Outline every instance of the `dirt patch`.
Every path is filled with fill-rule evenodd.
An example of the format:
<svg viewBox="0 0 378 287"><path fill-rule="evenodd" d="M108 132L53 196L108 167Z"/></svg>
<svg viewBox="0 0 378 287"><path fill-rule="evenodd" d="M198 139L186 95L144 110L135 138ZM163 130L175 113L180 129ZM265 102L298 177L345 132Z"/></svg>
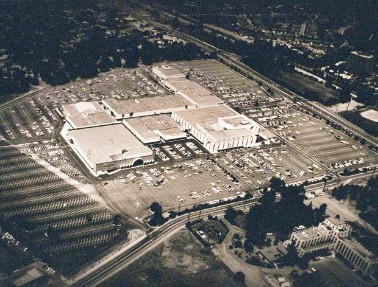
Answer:
<svg viewBox="0 0 378 287"><path fill-rule="evenodd" d="M363 112L362 111L361 116L369 120L376 122L378 122L378 111L372 110L368 110Z"/></svg>
<svg viewBox="0 0 378 287"><path fill-rule="evenodd" d="M163 248L161 255L161 262L165 268L177 268L181 269L184 274L195 273L209 268L208 262L203 261L199 258L193 257L194 253L198 252L198 248L197 244L192 243L186 244L180 240L176 240L167 243ZM191 235L183 235L187 238Z"/></svg>
<svg viewBox="0 0 378 287"><path fill-rule="evenodd" d="M233 279L233 273L224 265L215 259L215 258L210 252L206 252L201 244L194 237L187 229L181 231L173 238L169 241L159 246L153 251L149 253L142 258L101 285L101 287L161 287L165 286L174 287L194 287L201 286L214 287L223 286L236 287L244 286Z"/></svg>

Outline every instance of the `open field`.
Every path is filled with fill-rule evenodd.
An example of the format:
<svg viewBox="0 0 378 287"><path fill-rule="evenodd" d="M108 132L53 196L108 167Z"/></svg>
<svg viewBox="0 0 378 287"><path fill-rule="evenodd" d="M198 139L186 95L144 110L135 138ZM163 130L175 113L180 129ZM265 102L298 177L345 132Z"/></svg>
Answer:
<svg viewBox="0 0 378 287"><path fill-rule="evenodd" d="M244 185L233 181L230 176L225 175L224 171L211 160L201 159L189 160L176 163L146 167L131 170L113 180L103 182L104 191L106 196L113 206L117 206L119 210L123 210L134 217L141 218L150 214L149 208L152 202L158 202L167 210L182 210L196 204L208 202L223 198L234 197L241 194L245 189Z"/></svg>
<svg viewBox="0 0 378 287"><path fill-rule="evenodd" d="M125 243L127 239L124 232L120 232L113 224L113 213L106 208L91 186L81 184L71 179L62 179L69 176L61 174L59 170L42 161L37 162L13 147L0 147L0 210L1 226L11 234L2 238L19 255L32 257L37 256L44 259L53 267L67 276L75 272L84 265L89 263L101 254L121 243ZM127 226L128 229L134 226Z"/></svg>
<svg viewBox="0 0 378 287"><path fill-rule="evenodd" d="M331 258L327 258L320 261L311 262L310 266L315 268L320 271L323 278L325 282L325 287L357 287L355 286L363 287L374 286L361 280L358 275L351 272L350 268L343 264L340 260Z"/></svg>
<svg viewBox="0 0 378 287"><path fill-rule="evenodd" d="M372 121L377 122L378 122L378 111L370 109L371 110L367 110L361 113L361 116Z"/></svg>
<svg viewBox="0 0 378 287"><path fill-rule="evenodd" d="M290 105L248 109L245 114L257 121L274 132L287 140L287 144L292 144L332 170L337 171L341 171L346 167L360 168L376 164L378 159L377 155L351 138L340 132L333 129L324 122L316 118L300 112L295 104Z"/></svg>
<svg viewBox="0 0 378 287"><path fill-rule="evenodd" d="M318 95L316 100L323 104L330 105L336 102L338 96L336 91L332 89L328 88L322 83L318 82L298 73L285 73L281 72L279 77L280 81L285 83L285 86L294 91L298 92L302 94L306 97L305 93L310 92L316 93ZM314 98L310 100L315 100Z"/></svg>
<svg viewBox="0 0 378 287"><path fill-rule="evenodd" d="M201 252L203 246L192 236L188 230L182 230L173 238L139 260L107 281L100 285L102 287L120 287L124 286L141 287L161 287L165 286L174 287L195 287L199 286L214 287L224 286L231 287L244 286L232 279L233 273L227 269L224 265L216 260L212 254Z"/></svg>
<svg viewBox="0 0 378 287"><path fill-rule="evenodd" d="M378 137L378 125L376 121L374 121L374 118L370 119L367 118L363 116L362 117L361 110L357 110L359 111L349 111L341 113L341 116L364 130L373 136Z"/></svg>
<svg viewBox="0 0 378 287"><path fill-rule="evenodd" d="M260 104L273 102L279 100L279 99L270 96L254 82L237 73L226 66L216 61L208 60L196 60L188 62L179 62L174 65L185 73L190 72L190 79L196 81L213 92L213 93L221 98L231 105L240 106L247 105L245 106L253 105L257 102Z"/></svg>

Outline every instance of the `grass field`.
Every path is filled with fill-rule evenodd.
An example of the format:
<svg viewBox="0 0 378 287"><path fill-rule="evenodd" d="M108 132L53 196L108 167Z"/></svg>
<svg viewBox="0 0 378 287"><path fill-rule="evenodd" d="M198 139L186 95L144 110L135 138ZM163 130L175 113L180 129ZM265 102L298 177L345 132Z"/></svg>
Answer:
<svg viewBox="0 0 378 287"><path fill-rule="evenodd" d="M186 229L181 231L172 239L168 242L161 245L152 252L148 254L141 259L101 285L101 287L158 287L163 286L176 287L195 287L199 286L214 287L225 286L229 287L244 286L233 279L233 273L227 269L224 265L216 260L212 254L202 252L203 247Z"/></svg>
<svg viewBox="0 0 378 287"><path fill-rule="evenodd" d="M325 282L325 287L357 287L355 286L364 287L373 286L363 281L338 259L327 258L321 261L318 261L311 263L311 267L313 267L320 271L321 275Z"/></svg>
<svg viewBox="0 0 378 287"><path fill-rule="evenodd" d="M288 88L294 91L301 92L302 94L308 91L313 92L318 94L318 98L317 100L323 104L330 105L336 102L337 98L337 92L331 89L324 86L324 84L314 81L303 75L296 73L280 73L279 76L280 81Z"/></svg>
<svg viewBox="0 0 378 287"><path fill-rule="evenodd" d="M378 124L375 122L366 118L361 115L361 110L357 111L349 111L341 113L342 116L349 121L358 126L364 130L368 133L376 137L378 137Z"/></svg>

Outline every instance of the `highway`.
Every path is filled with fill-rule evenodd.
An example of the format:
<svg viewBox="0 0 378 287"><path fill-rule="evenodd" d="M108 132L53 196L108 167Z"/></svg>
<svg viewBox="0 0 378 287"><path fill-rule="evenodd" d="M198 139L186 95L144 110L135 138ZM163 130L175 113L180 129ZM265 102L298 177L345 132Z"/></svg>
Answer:
<svg viewBox="0 0 378 287"><path fill-rule="evenodd" d="M206 210L197 211L177 217L169 221L165 224L155 229L141 240L131 247L128 248L108 260L104 261L91 269L89 273L79 276L71 282L67 282L70 286L79 287L96 286L126 267L150 250L162 242L168 237L184 227L187 221L206 217L209 215L223 215L228 207L231 206L238 209L247 208L254 205L259 201L256 197L242 202L231 203L216 207L206 209Z"/></svg>

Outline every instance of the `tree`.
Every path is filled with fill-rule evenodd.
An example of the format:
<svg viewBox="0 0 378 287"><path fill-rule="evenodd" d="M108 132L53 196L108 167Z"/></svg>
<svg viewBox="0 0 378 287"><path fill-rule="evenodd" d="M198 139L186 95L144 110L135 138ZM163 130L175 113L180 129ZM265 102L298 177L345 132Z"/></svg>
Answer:
<svg viewBox="0 0 378 287"><path fill-rule="evenodd" d="M266 212L263 205L260 204L250 209L249 213L247 214L246 225L246 233L247 239L251 244L258 245L263 245L265 241L266 237L266 230L270 225L268 220L274 217L270 215L271 214Z"/></svg>
<svg viewBox="0 0 378 287"><path fill-rule="evenodd" d="M230 207L227 208L224 218L228 221L233 225L235 225L235 221L237 216L237 212L234 208L230 206Z"/></svg>
<svg viewBox="0 0 378 287"><path fill-rule="evenodd" d="M122 218L121 217L119 214L116 214L113 218L113 223L114 225L118 225L121 221Z"/></svg>
<svg viewBox="0 0 378 287"><path fill-rule="evenodd" d="M340 92L339 93L338 98L340 103L345 103L351 100L351 92L349 88L342 88Z"/></svg>
<svg viewBox="0 0 378 287"><path fill-rule="evenodd" d="M299 257L296 249L294 244L292 243L288 246L287 250L288 252L283 258L283 259L287 265L292 266L298 263Z"/></svg>
<svg viewBox="0 0 378 287"><path fill-rule="evenodd" d="M318 223L324 220L326 215L327 206L328 205L323 203L323 204L320 205L319 210L318 208L315 214L315 218L316 216L315 220L317 224Z"/></svg>
<svg viewBox="0 0 378 287"><path fill-rule="evenodd" d="M162 208L160 204L156 202L153 202L150 207L151 211L154 213L152 217L149 222L152 226L155 226L160 225L164 223L164 218L162 214Z"/></svg>
<svg viewBox="0 0 378 287"><path fill-rule="evenodd" d="M234 244L234 247L237 248L242 248L243 246L242 242L240 240L236 240Z"/></svg>
<svg viewBox="0 0 378 287"><path fill-rule="evenodd" d="M151 211L155 213L160 213L162 212L162 208L160 204L156 202L153 202L150 207Z"/></svg>
<svg viewBox="0 0 378 287"><path fill-rule="evenodd" d="M89 214L87 216L86 214L86 219L88 223L91 223L93 220L93 215ZM113 221L114 223L114 219L113 217Z"/></svg>
<svg viewBox="0 0 378 287"><path fill-rule="evenodd" d="M276 194L275 190L273 189L272 189L269 191L265 189L261 198L260 197L260 202L264 207L269 208L273 206L275 202Z"/></svg>
<svg viewBox="0 0 378 287"><path fill-rule="evenodd" d="M245 274L241 271L239 271L234 274L234 279L239 282L244 283L245 281Z"/></svg>
<svg viewBox="0 0 378 287"><path fill-rule="evenodd" d="M269 182L270 183L270 187L273 191L277 192L281 192L286 186L285 182L279 178L276 177L272 177Z"/></svg>
<svg viewBox="0 0 378 287"><path fill-rule="evenodd" d="M252 253L254 249L252 242L248 240L245 240L244 243L244 248L246 252Z"/></svg>
<svg viewBox="0 0 378 287"><path fill-rule="evenodd" d="M344 185L340 185L339 187L335 187L332 192L332 195L338 200L346 199L348 195L348 188L345 188Z"/></svg>

